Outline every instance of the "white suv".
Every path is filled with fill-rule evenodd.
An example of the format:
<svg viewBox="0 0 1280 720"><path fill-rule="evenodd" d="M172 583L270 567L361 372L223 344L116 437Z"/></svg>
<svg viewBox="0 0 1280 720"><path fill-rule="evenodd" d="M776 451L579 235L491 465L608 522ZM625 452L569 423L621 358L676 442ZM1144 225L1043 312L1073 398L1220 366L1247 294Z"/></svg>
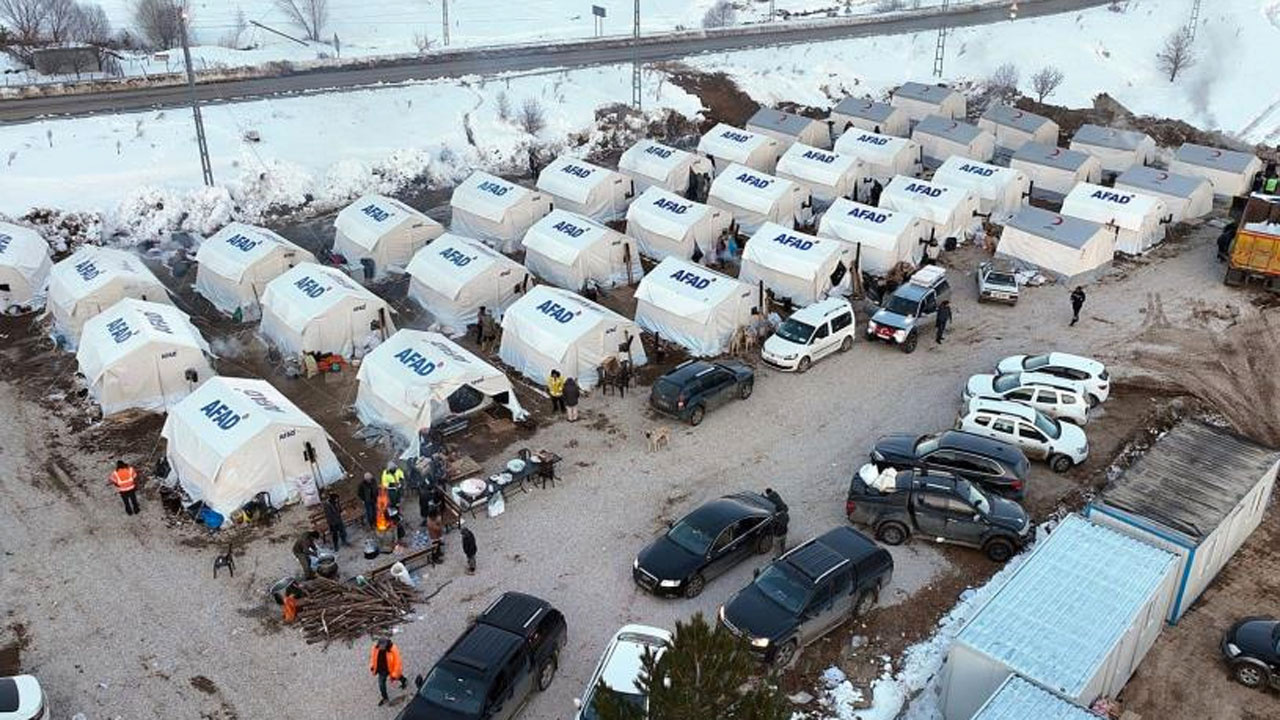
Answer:
<svg viewBox="0 0 1280 720"><path fill-rule="evenodd" d="M957 419L955 429L1002 441L1020 448L1029 458L1045 460L1053 471L1062 473L1088 458L1088 443L1084 431L1076 425L1059 422L1026 405L1009 401L974 398L968 402L967 412Z"/></svg>
<svg viewBox="0 0 1280 720"><path fill-rule="evenodd" d="M21 675L12 677L0 677L0 720L49 720L52 716L43 691L38 681L31 675Z"/></svg>
<svg viewBox="0 0 1280 720"><path fill-rule="evenodd" d="M611 640L588 684L583 698L573 700L577 710L574 720L596 720L599 716L594 706L594 699L602 683L617 694L621 701L641 711L640 717L648 717L647 706L647 697L638 686L643 667L642 661L646 650L651 650L658 659L671 643L671 634L664 629L635 624L622 627Z"/></svg>
<svg viewBox="0 0 1280 720"><path fill-rule="evenodd" d="M1081 425L1087 423L1086 391L1081 383L1046 374L1031 372L1016 372L1002 375L980 374L971 376L966 384L962 396L965 401L978 397L1020 402L1036 409L1056 419L1065 420Z"/></svg>
<svg viewBox="0 0 1280 720"><path fill-rule="evenodd" d="M1057 352L1035 355L1014 355L1003 359L997 365L996 372L1002 374L1029 371L1081 382L1088 393L1086 399L1091 407L1106 400L1109 395L1109 376L1104 364L1092 359L1072 354Z"/></svg>
<svg viewBox="0 0 1280 720"><path fill-rule="evenodd" d="M813 362L837 351L845 352L852 347L857 329L855 315L849 302L842 298L828 298L802 308L789 317L766 341L761 350L762 361L779 370L803 372L807 371Z"/></svg>

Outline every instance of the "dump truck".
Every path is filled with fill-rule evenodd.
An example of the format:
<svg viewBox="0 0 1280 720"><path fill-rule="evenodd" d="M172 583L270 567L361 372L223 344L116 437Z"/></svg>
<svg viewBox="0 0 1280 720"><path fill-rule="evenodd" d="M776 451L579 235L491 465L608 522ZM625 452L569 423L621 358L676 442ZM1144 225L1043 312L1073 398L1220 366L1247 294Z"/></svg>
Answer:
<svg viewBox="0 0 1280 720"><path fill-rule="evenodd" d="M1234 286L1253 281L1261 282L1269 291L1280 292L1280 197L1253 195L1247 202L1239 221L1235 236L1231 242L1227 262L1228 266L1224 280L1225 284Z"/></svg>

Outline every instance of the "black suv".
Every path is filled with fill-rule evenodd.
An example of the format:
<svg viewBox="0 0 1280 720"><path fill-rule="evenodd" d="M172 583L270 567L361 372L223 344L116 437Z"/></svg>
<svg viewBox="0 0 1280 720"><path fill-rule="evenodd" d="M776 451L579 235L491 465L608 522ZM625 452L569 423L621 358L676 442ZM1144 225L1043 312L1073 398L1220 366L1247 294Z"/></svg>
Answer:
<svg viewBox="0 0 1280 720"><path fill-rule="evenodd" d="M1280 622L1271 617L1247 617L1234 624L1224 635L1221 645L1222 652L1238 682L1252 688L1267 686L1280 690Z"/></svg>
<svg viewBox="0 0 1280 720"><path fill-rule="evenodd" d="M991 560L1003 563L1030 540L1030 520L1024 509L1013 501L984 493L971 483L950 474L932 471L899 471L886 488L881 486L881 477L870 482L856 472L851 480L845 510L851 522L871 528L879 540L890 545L902 544L914 533L929 539L982 549Z"/></svg>
<svg viewBox="0 0 1280 720"><path fill-rule="evenodd" d="M707 410L712 409L736 397L746 400L753 391L754 371L751 367L736 361L711 362L691 360L681 364L658 379L651 388L650 404L657 411L677 418L694 426L700 424Z"/></svg>
<svg viewBox="0 0 1280 720"><path fill-rule="evenodd" d="M752 583L734 595L719 609L719 622L730 631L749 642L752 650L766 661L785 668L803 646L807 646L847 620L865 614L879 598L879 593L892 581L893 561L889 553L865 535L844 525L834 529L791 550L758 572Z"/></svg>
<svg viewBox="0 0 1280 720"><path fill-rule="evenodd" d="M891 467L900 470L935 468L943 470L1004 496L1021 501L1026 493L1025 485L1030 465L1028 458L1019 448L1001 441L966 432L950 430L939 433L926 435L894 434L884 436L877 440L870 454L871 461L880 470Z"/></svg>
<svg viewBox="0 0 1280 720"><path fill-rule="evenodd" d="M522 593L508 592L495 601L449 649L426 676L417 678L418 692L405 709L397 716L398 720L508 720L516 716L535 688L542 692L550 686L558 667L558 654L567 641L567 624L562 614L545 601Z"/></svg>

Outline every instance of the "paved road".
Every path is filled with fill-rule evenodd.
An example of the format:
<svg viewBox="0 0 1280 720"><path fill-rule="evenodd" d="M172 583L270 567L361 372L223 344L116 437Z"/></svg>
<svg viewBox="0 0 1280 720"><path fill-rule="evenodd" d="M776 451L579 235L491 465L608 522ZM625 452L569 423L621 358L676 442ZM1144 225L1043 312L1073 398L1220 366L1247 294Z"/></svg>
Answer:
<svg viewBox="0 0 1280 720"><path fill-rule="evenodd" d="M296 94L463 75L526 72L545 68L582 67L630 62L634 53L632 47L614 45L579 47L555 53L544 47L521 47L493 53L462 53L457 57L432 61L415 59L373 67L330 68L281 76L202 83L196 90L205 102L238 102L267 96ZM859 25L833 24L829 26L782 27L768 34L720 36L650 42L639 47L639 58L644 62L672 60L697 54L858 37L935 30L944 22L943 15L891 19ZM185 86L120 89L115 91L30 99L0 101L0 123L25 122L52 115L86 115L182 105L189 101ZM1024 0L1018 15L1023 18L1067 12L1104 4L1108 0ZM955 11L944 20L954 26L968 26L1008 21L1007 7Z"/></svg>

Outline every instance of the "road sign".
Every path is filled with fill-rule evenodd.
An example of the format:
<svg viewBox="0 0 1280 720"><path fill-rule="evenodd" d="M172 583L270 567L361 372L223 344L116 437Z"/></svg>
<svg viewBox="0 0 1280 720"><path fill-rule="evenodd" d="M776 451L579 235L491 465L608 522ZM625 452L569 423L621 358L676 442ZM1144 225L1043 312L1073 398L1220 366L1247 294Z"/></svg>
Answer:
<svg viewBox="0 0 1280 720"><path fill-rule="evenodd" d="M598 5L592 5L592 14L597 17L602 18L606 17L607 13L606 8Z"/></svg>

